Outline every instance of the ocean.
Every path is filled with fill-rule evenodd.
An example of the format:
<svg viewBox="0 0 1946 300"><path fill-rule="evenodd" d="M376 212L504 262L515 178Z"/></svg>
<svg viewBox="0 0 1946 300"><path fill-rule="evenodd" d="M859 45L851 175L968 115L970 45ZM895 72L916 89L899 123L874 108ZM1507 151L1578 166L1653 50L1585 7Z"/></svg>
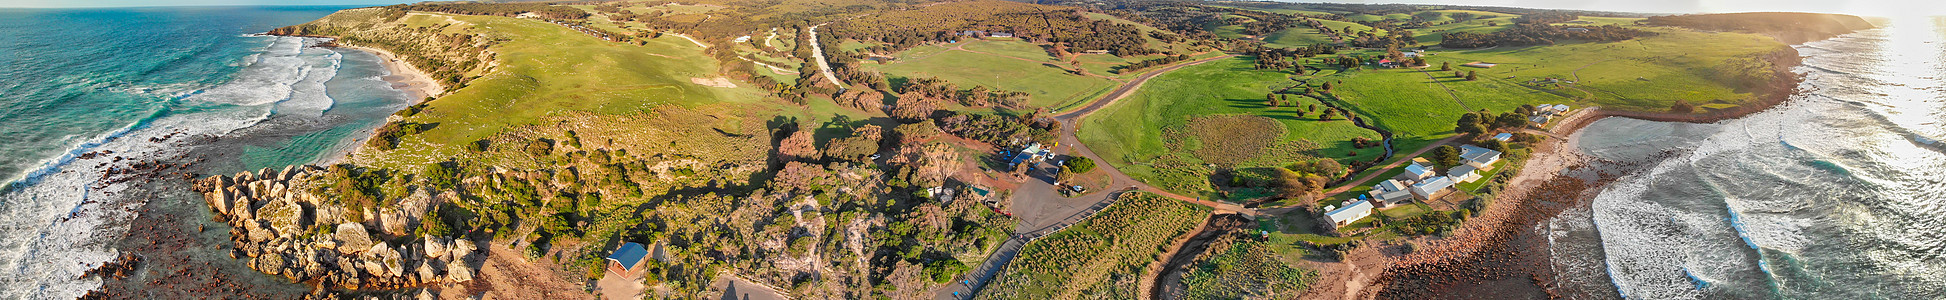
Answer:
<svg viewBox="0 0 1946 300"><path fill-rule="evenodd" d="M165 201L186 208L201 202L178 172L206 175L329 161L357 144L392 113L412 102L405 93L379 78L389 74L377 56L360 51L313 47L320 39L254 35L274 28L307 22L348 7L181 7L104 9L0 9L0 237L0 299L74 298L103 284L98 279L77 279L83 271L120 255L113 245L150 202ZM193 167L168 169L155 176L129 175L158 164L180 165L190 163Z"/></svg>
<svg viewBox="0 0 1946 300"><path fill-rule="evenodd" d="M1577 146L1586 154L1609 160L1648 162L1642 171L1622 177L1602 190L1587 209L1570 210L1536 229L1549 233L1555 266L1566 285L1614 289L1612 294L1644 299L1946 299L1946 156L1946 147L1934 143L1946 133L1946 28L1940 19L1896 19L1891 26L1797 46L1805 61L1796 71L1806 77L1793 99L1772 110L1712 124L1682 124L1611 118L1595 122L1583 129Z"/></svg>

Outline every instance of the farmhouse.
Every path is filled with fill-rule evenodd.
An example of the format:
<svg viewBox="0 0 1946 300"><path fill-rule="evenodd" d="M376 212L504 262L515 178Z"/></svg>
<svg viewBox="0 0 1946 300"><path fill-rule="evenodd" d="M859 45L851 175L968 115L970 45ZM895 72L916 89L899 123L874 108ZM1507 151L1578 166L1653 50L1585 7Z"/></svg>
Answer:
<svg viewBox="0 0 1946 300"><path fill-rule="evenodd" d="M1552 117L1544 115L1539 115L1541 116L1536 116L1530 117L1529 121L1537 125L1544 125L1550 121Z"/></svg>
<svg viewBox="0 0 1946 300"><path fill-rule="evenodd" d="M1463 66L1481 68L1492 68L1498 64L1479 62L1470 62L1461 65Z"/></svg>
<svg viewBox="0 0 1946 300"><path fill-rule="evenodd" d="M1472 182L1481 178L1477 171L1479 169L1469 165L1460 165L1448 170L1447 177L1456 182Z"/></svg>
<svg viewBox="0 0 1946 300"><path fill-rule="evenodd" d="M1418 197L1422 200L1429 200L1444 194L1454 183L1449 177L1440 176L1423 181L1412 185L1411 190L1414 196Z"/></svg>
<svg viewBox="0 0 1946 300"><path fill-rule="evenodd" d="M1344 207L1329 210L1325 215L1337 226L1344 226L1363 218L1369 216L1374 208L1371 202L1363 200L1358 201L1348 204Z"/></svg>
<svg viewBox="0 0 1946 300"><path fill-rule="evenodd" d="M1083 52L1086 54L1107 54L1110 52L1107 50L1101 50L1097 49L1099 50L1087 50Z"/></svg>
<svg viewBox="0 0 1946 300"><path fill-rule="evenodd" d="M991 32L988 37L999 38L1010 38L1014 37L1014 35L1010 33L1004 32Z"/></svg>
<svg viewBox="0 0 1946 300"><path fill-rule="evenodd" d="M1368 194L1376 203L1373 204L1378 207L1382 207L1407 202L1411 200L1412 195L1409 189L1409 184L1396 179L1389 179L1374 186Z"/></svg>
<svg viewBox="0 0 1946 300"><path fill-rule="evenodd" d="M1584 28L1565 28L1564 31L1571 32L1578 32L1583 33L1588 32L1591 30Z"/></svg>
<svg viewBox="0 0 1946 300"><path fill-rule="evenodd" d="M1406 167L1405 168L1405 172L1399 175L1396 179L1409 182L1415 182L1438 176L1438 175L1431 166L1424 165L1417 161L1415 161Z"/></svg>
<svg viewBox="0 0 1946 300"><path fill-rule="evenodd" d="M648 254L647 250L641 244L629 242L622 245L605 259L609 261L608 270L611 274L621 276L632 276L633 274Z"/></svg>
<svg viewBox="0 0 1946 300"><path fill-rule="evenodd" d="M1492 164L1499 162L1502 153L1498 151L1483 148L1471 145L1461 145L1461 156L1464 165L1471 166L1483 170L1492 170Z"/></svg>

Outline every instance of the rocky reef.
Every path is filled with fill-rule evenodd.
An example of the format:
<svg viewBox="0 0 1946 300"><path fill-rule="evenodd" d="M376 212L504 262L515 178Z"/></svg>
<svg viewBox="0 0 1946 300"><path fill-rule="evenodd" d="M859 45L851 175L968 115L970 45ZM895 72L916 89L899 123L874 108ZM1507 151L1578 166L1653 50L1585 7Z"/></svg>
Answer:
<svg viewBox="0 0 1946 300"><path fill-rule="evenodd" d="M257 172L244 172L231 176L212 176L195 182L196 191L202 193L218 220L231 224L232 257L242 259L253 269L299 282L351 290L384 290L416 287L439 283L458 283L472 280L485 257L476 241L438 237L414 237L411 230L428 209L437 205L441 198L424 189L377 210L368 208L354 212L311 191L326 169L313 166L293 166L280 170L264 169Z"/></svg>

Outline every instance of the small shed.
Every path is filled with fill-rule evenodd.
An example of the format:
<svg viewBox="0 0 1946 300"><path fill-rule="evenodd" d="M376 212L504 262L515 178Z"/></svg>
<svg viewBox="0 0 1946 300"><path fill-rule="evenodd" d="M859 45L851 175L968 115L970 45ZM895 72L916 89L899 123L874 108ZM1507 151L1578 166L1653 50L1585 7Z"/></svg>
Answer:
<svg viewBox="0 0 1946 300"><path fill-rule="evenodd" d="M629 242L622 245L606 258L609 262L608 271L616 275L625 276L630 276L640 265L647 256L648 252L644 246L637 243Z"/></svg>
<svg viewBox="0 0 1946 300"><path fill-rule="evenodd" d="M1487 68L1492 68L1498 64L1479 62L1470 62L1461 65L1466 67Z"/></svg>
<svg viewBox="0 0 1946 300"><path fill-rule="evenodd" d="M1512 133L1499 133L1492 137L1493 139L1504 142L1510 141L1512 137Z"/></svg>

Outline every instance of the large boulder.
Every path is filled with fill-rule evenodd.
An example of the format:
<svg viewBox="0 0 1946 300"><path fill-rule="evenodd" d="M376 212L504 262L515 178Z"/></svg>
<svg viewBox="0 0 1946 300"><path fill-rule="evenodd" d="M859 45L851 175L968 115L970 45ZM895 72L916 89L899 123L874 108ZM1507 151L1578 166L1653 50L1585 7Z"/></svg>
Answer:
<svg viewBox="0 0 1946 300"><path fill-rule="evenodd" d="M433 237L429 236L424 239L422 248L424 249L426 259L441 259L449 255L447 244L449 243L444 237Z"/></svg>
<svg viewBox="0 0 1946 300"><path fill-rule="evenodd" d="M288 200L278 199L270 201L257 212L259 218L269 223L270 227L280 235L294 235L301 234L305 227L302 207Z"/></svg>
<svg viewBox="0 0 1946 300"><path fill-rule="evenodd" d="M367 268L372 274L377 275L390 276L394 277L399 276L404 273L403 259L401 253L382 242L373 245L365 254L369 258Z"/></svg>
<svg viewBox="0 0 1946 300"><path fill-rule="evenodd" d="M339 224L334 231L334 239L338 242L337 249L341 252L352 254L360 253L373 248L374 241L371 238L370 234L361 224L353 222Z"/></svg>
<svg viewBox="0 0 1946 300"><path fill-rule="evenodd" d="M448 262L446 278L446 282L463 282L473 280L473 271L469 268L463 260L452 260L454 261Z"/></svg>

